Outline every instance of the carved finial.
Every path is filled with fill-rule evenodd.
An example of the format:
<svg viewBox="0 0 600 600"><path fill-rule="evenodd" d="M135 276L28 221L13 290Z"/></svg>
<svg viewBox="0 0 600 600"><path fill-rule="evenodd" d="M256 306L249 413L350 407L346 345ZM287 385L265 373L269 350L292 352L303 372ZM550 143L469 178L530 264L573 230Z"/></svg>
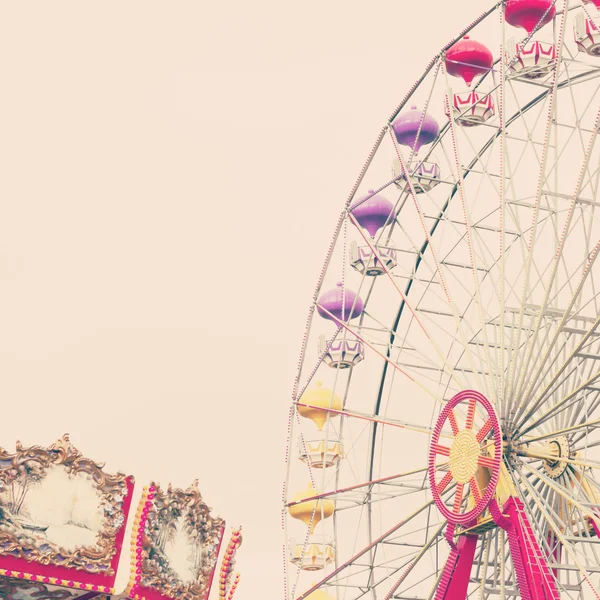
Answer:
<svg viewBox="0 0 600 600"><path fill-rule="evenodd" d="M57 440L49 449L54 452L63 457L62 462L68 458L70 461L77 458L81 457L82 455L71 443L69 434L65 433L62 437Z"/></svg>

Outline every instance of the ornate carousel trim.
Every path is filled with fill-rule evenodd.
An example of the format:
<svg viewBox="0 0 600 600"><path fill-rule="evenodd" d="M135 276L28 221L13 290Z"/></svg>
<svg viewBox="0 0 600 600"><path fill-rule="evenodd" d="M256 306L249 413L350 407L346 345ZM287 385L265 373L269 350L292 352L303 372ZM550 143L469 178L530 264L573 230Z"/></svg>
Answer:
<svg viewBox="0 0 600 600"><path fill-rule="evenodd" d="M48 448L37 446L25 447L17 440L15 453L10 453L0 447L0 569L24 577L31 569L36 571L35 580L85 589L89 586L107 593L111 591L116 575L134 484L134 478L121 473L110 474L103 471L104 465L85 457L71 443L67 433ZM87 476L98 495L98 510L102 510L102 524L97 532L95 546L83 545L68 549L48 540L36 539L35 535L43 532L43 528L29 521L21 513L25 499L30 489L41 483L51 469L62 466L69 477L80 475ZM79 575L73 578L73 571L77 571Z"/></svg>
<svg viewBox="0 0 600 600"><path fill-rule="evenodd" d="M129 597L136 600L162 600L175 597L179 600L195 600L208 598L225 527L223 519L209 515L211 510L203 501L196 481L185 490L169 485L166 491L154 482L145 489L135 518L132 543L131 575L127 592ZM164 552L164 546L170 535L177 531L178 523L182 519L183 529L193 549L195 558L194 579L184 582L171 566Z"/></svg>

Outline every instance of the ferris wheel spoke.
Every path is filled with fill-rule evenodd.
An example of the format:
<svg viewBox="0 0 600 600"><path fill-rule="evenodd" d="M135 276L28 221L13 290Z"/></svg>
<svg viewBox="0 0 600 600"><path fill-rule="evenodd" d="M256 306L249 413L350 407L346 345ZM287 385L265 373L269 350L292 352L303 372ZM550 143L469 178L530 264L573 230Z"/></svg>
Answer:
<svg viewBox="0 0 600 600"><path fill-rule="evenodd" d="M477 254L474 250L473 235L473 227L467 206L467 202L465 196L464 181L462 177L461 162L455 128L455 119L449 119L450 137L452 142L454 158L455 158L454 165L455 169L454 174L456 181L463 211L462 217L465 224L465 233L470 260L470 264L474 290L474 297L477 308L483 336L484 353L485 363L490 374L489 390L494 402L497 403L496 389L491 379L491 365L489 343L487 335L487 329L485 325L488 319L484 315L478 269L478 265L476 259ZM451 101L446 91L445 99L447 112L451 115ZM446 84L448 85L446 69L443 70L446 77ZM496 140L498 136L494 136L492 147Z"/></svg>
<svg viewBox="0 0 600 600"><path fill-rule="evenodd" d="M544 401L562 375L596 332L597 329L600 325L600 316L592 324L572 351L556 371L544 388L534 401L531 407L523 417L523 422L531 417ZM531 389L533 393L541 383L541 378L538 384ZM552 364L558 360L558 352Z"/></svg>
<svg viewBox="0 0 600 600"><path fill-rule="evenodd" d="M482 498L482 492L479 487L479 485L476 480L475 477L472 477L469 482L470 486L469 488L474 497L475 501L477 502L481 500Z"/></svg>
<svg viewBox="0 0 600 600"><path fill-rule="evenodd" d="M450 456L450 448L439 444L433 443L432 445L431 443L431 448L438 454L445 456Z"/></svg>
<svg viewBox="0 0 600 600"><path fill-rule="evenodd" d="M453 512L458 513L463 501L464 485L463 483L457 483L455 488L454 497Z"/></svg>
<svg viewBox="0 0 600 600"><path fill-rule="evenodd" d="M492 429L493 427L493 421L490 417L485 423L478 433L477 432L476 439L480 444Z"/></svg>
<svg viewBox="0 0 600 600"><path fill-rule="evenodd" d="M576 290L572 295L566 309L560 311L561 320L554 333L553 340L546 345L547 349L541 361L542 365L545 363L548 357L553 350L569 319L573 317L572 310L579 296L588 276L591 272L591 266L597 256L600 246L597 245L588 259ZM527 368L532 356L534 339L538 335L547 304L546 299L540 308L535 326L531 334L530 339L520 371L521 373L520 380L523 381ZM521 401L516 409L514 419L519 420L526 408L527 403L530 397L529 393L523 393ZM532 387L538 381L539 373L539 369L536 374L529 377Z"/></svg>
<svg viewBox="0 0 600 600"><path fill-rule="evenodd" d="M477 464L484 467L489 468L493 468L495 465L495 461L492 459L488 457L484 456L478 456L477 460Z"/></svg>
<svg viewBox="0 0 600 600"><path fill-rule="evenodd" d="M355 570L354 575L362 572L371 574L371 584L368 590L371 592L377 590L385 584L392 586L392 579L397 573L402 572L401 578L399 584L403 583L418 562L431 550L434 545L438 545L443 538L441 534L445 526L445 522L438 529L430 539L423 544L419 544L420 549L416 550L390 561L377 562L377 566L366 564L362 567L362 571ZM420 582L425 581L433 576L433 574L427 575L417 582L398 591L398 587L396 587L396 594L404 594L409 590ZM379 569L386 567L386 575L382 575L379 579L373 577L372 574L376 567ZM360 591L356 599L364 598L370 592ZM408 557L408 559L401 564L391 564Z"/></svg>
<svg viewBox="0 0 600 600"><path fill-rule="evenodd" d="M541 191L542 183L541 179L545 163L545 151L540 160L541 165L540 170L540 179L538 183L538 193L535 199L534 205L532 222L529 228L529 241L525 250L524 271L522 281L522 289L520 293L520 308L518 312L517 324L513 329L513 333L512 348L519 348L521 344L521 336L524 329L523 322L525 316L526 298L531 272L534 267L533 254L532 246L540 220L539 216L541 199ZM517 377L517 365L518 353L513 352L509 367L509 373L508 382L510 386L507 391L511 399L515 394L514 388L516 388L519 382L514 379ZM552 105L552 96L550 96L550 105ZM551 119L548 119L548 128L549 128ZM549 136L549 129L547 129L546 136Z"/></svg>
<svg viewBox="0 0 600 600"><path fill-rule="evenodd" d="M573 308L579 296L588 277L592 271L592 267L597 257L600 250L600 240L593 249L576 290L563 314L561 321L542 359L538 368L532 378L529 390L537 381L541 371L559 337L563 331L570 316ZM530 397L529 391L527 391L519 407L516 412L515 419L519 419ZM541 322L541 317L540 315L534 335L536 335ZM542 312L547 304L547 300L543 305ZM531 352L533 352L533 345L530 344Z"/></svg>
<svg viewBox="0 0 600 600"><path fill-rule="evenodd" d="M357 331L344 322L340 322L342 327L363 343L388 363L399 372L407 377L411 381L417 385L433 398L437 401L439 401L438 396L414 377L410 375L387 356L378 350L376 348L373 344L369 342ZM325 308L317 304L323 312L333 319L337 320L336 317Z"/></svg>
<svg viewBox="0 0 600 600"><path fill-rule="evenodd" d="M567 428L575 427L580 423L585 423L588 414L593 415L598 405L597 399L592 405L587 403L588 395L576 397L565 404L559 409L555 411L549 416L540 419L535 428L537 431L544 430L550 433L557 431L564 430L567 424ZM580 416L581 409L585 409L586 415ZM565 412L565 418L560 420L560 416ZM573 409L577 409L573 416Z"/></svg>
<svg viewBox="0 0 600 600"><path fill-rule="evenodd" d="M443 533L447 523L443 523L434 533L432 537L424 544L421 550L417 553L415 557L408 565L400 577L392 586L384 598L384 600L389 600L394 597L396 592L412 571L419 562L425 555Z"/></svg>
<svg viewBox="0 0 600 600"><path fill-rule="evenodd" d="M390 583L390 579L399 572L405 570L406 574L402 579L403 581L409 575L412 570L412 564L415 560L416 552L412 552L397 558L393 561L386 561L377 564L379 568L387 567L388 573L379 579L375 579L372 574L374 568L370 565L366 565L361 569L354 569L353 576L361 574L370 574L370 591L377 590L386 583ZM356 596L356 600L366 597L369 592L359 592L359 596ZM408 559L398 565L396 564L391 565L388 563L393 562L395 563L406 558ZM436 539L433 543L437 543Z"/></svg>
<svg viewBox="0 0 600 600"><path fill-rule="evenodd" d="M459 432L459 427L456 418L455 414L454 409L451 409L448 413L448 420L450 423L453 435L456 436Z"/></svg>
<svg viewBox="0 0 600 600"><path fill-rule="evenodd" d="M390 484L394 481L428 471L428 466L410 471L376 479L370 481L364 482L327 492L320 493L295 501L288 502L285 506L288 508L295 505L315 500L320 500L330 498L334 499L343 497L346 494L365 488L369 488L363 493L371 495L373 487L383 484ZM416 491L422 491L425 487L419 487Z"/></svg>
<svg viewBox="0 0 600 600"><path fill-rule="evenodd" d="M576 499L573 495L573 490L565 487L556 481L547 476L540 470L533 469L529 464L523 463L525 469L544 483L546 488L551 489L564 499L569 505L577 508L585 516L593 519L597 518L591 510Z"/></svg>
<svg viewBox="0 0 600 600"><path fill-rule="evenodd" d="M520 427L517 429L521 435L524 435L552 416L563 406L596 381L600 376L600 370L598 370L590 377L558 401L539 417L528 421L527 427Z"/></svg>
<svg viewBox="0 0 600 600"><path fill-rule="evenodd" d="M463 350L460 359L461 364L463 357L468 362L462 370L467 370L471 373L473 362L472 357L476 357L480 366L476 373L485 377L491 386L492 379L497 368L496 363L490 358L489 363L486 359L485 354L481 352L481 348L485 345L479 338L482 333L484 326L478 321L469 322L472 320L466 316L471 308L471 304L467 304L464 308L461 315L461 320L464 325L464 333L462 338L459 337L453 342ZM470 290L458 279L456 279L457 283L465 292L470 293ZM480 389L483 384L479 378L478 385ZM458 370L458 362L454 369ZM467 346L465 349L465 339Z"/></svg>
<svg viewBox="0 0 600 600"><path fill-rule="evenodd" d="M600 428L600 419L596 419L591 421L584 421L569 427L549 432L539 435L524 438L524 441L528 443L535 441L539 441L551 437L555 437L559 435L565 435L573 433L583 429L595 429Z"/></svg>
<svg viewBox="0 0 600 600"><path fill-rule="evenodd" d="M542 302L540 312L533 335L528 345L529 349L526 354L525 364L521 371L524 375L532 355L535 342L542 322L543 314L547 306L553 286L552 286L558 270L558 265L563 255L568 232L574 215L576 203L579 196L597 135L596 131L600 123L600 109L596 116L594 124L594 132L590 136L579 173L577 181L568 210L566 220L556 254L554 258L552 270L546 288L546 293ZM564 324L590 272L594 260L598 252L598 243L597 243L588 261L576 293L573 296L565 312L555 338ZM536 373L525 394L523 404L529 399L529 392L536 381L540 371L543 367L548 357L548 351L543 358ZM540 179L539 188L539 194L543 193L543 184ZM517 388L518 391L525 384L521 383Z"/></svg>
<svg viewBox="0 0 600 600"><path fill-rule="evenodd" d="M440 495L444 492L450 483L452 482L453 478L452 474L449 471L442 479L438 485L437 486L437 490Z"/></svg>
<svg viewBox="0 0 600 600"><path fill-rule="evenodd" d="M470 398L468 402L468 406L467 417L466 421L465 428L469 430L473 428L475 415L476 403L476 398Z"/></svg>
<svg viewBox="0 0 600 600"><path fill-rule="evenodd" d="M596 516L600 518L600 483L592 477L593 473L585 469L581 469L574 467L572 472L569 475L570 481L574 490L579 494L585 494L586 498L593 507L593 511Z"/></svg>
<svg viewBox="0 0 600 600"><path fill-rule="evenodd" d="M440 263L430 237L429 231L425 224L424 215L419 203L409 175L406 179L415 210L417 214L430 253L435 266L436 273L444 293L447 305L453 317L455 323L456 329L466 353L469 364L474 373L478 372L473 360L472 352L465 338L460 317L452 300L446 280L442 272ZM390 126L389 132L396 152L396 156L401 166L402 173L406 174L409 173L398 147L393 131Z"/></svg>
<svg viewBox="0 0 600 600"><path fill-rule="evenodd" d="M434 503L434 500L429 500L408 516L356 553L349 559L343 563L326 576L319 582L311 587L297 598L294 600L305 600L310 594L337 577L341 573L355 564L358 559L370 552L387 539L399 530L405 525L410 522ZM441 528L445 527L445 522Z"/></svg>
<svg viewBox="0 0 600 600"><path fill-rule="evenodd" d="M441 360L447 372L454 381L460 386L461 382L457 379L454 371L440 350L434 339L425 328L415 311L391 274L389 270L385 267L385 263L374 244L372 244L365 234L354 216L349 212L349 218L367 244L371 251L382 266L389 280L401 298L403 303L407 308L431 345L435 352Z"/></svg>
<svg viewBox="0 0 600 600"><path fill-rule="evenodd" d="M465 313L471 308L468 304L461 315L461 319L464 324L464 334L469 336L466 340L467 348L465 348L462 338L455 339L453 343L461 347L463 352L461 359L464 357L467 361L468 365L472 365L473 361L469 361L471 355L476 358L481 367L477 372L490 378L496 365L492 362L488 366L484 357L480 354L479 349L482 344L478 342L478 337L481 332L481 327L477 328L477 323L471 324L469 319L465 318ZM451 330L442 326L442 317L449 317L454 318L451 313L444 314L440 312L436 313L421 308L417 306L416 310L424 313L424 316L434 319L433 324L437 330L443 330L446 335L451 335ZM470 292L466 286L456 277L457 284L466 292ZM430 294L430 300L432 296L439 298L438 294ZM453 331L456 332L455 325ZM455 365L454 370L458 370Z"/></svg>
<svg viewBox="0 0 600 600"><path fill-rule="evenodd" d="M520 310L518 320L517 337L513 339L513 348L519 348L524 310L534 256L533 247L539 222L540 207L543 188L546 178L546 165L548 157L548 145L544 144L540 158L540 164L536 194L533 211L530 232L525 261L525 271L520 299ZM548 111L544 139L549 140L553 124L556 98L559 81L558 69L553 70L551 87L548 93ZM563 14L556 45L557 59L559 63L562 51L563 39L563 26L565 17ZM515 367L515 361L511 360L509 371L514 375L509 377L509 381L514 379ZM510 396L516 396L515 391L511 385ZM516 388L519 385L517 381Z"/></svg>
<svg viewBox="0 0 600 600"><path fill-rule="evenodd" d="M433 435L433 428L416 424L411 424L407 422L391 419L381 419L367 414L361 413L347 409L343 410L312 405L301 402L295 402L296 406L317 410L328 414L354 418L392 427L409 430L422 433L429 435ZM441 437L452 437L449 433L442 433Z"/></svg>

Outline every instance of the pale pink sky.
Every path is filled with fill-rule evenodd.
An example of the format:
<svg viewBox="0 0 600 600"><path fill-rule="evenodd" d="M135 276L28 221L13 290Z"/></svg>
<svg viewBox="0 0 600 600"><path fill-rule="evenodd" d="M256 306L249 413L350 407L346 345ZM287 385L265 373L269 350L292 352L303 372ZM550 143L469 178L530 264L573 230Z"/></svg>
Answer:
<svg viewBox="0 0 600 600"><path fill-rule="evenodd" d="M467 2L304 2L297 5L269 0L230 3L133 1L93 3L36 1L5 3L0 7L0 197L0 397L4 408L0 444L11 449L17 437L27 444L49 444L66 431L85 454L136 475L141 486L150 478L185 486L198 476L205 499L231 525L243 524L245 541L237 560L242 576L237 599L279 598L283 595L280 516L287 412L308 306L337 217L382 124L434 53L489 5Z"/></svg>

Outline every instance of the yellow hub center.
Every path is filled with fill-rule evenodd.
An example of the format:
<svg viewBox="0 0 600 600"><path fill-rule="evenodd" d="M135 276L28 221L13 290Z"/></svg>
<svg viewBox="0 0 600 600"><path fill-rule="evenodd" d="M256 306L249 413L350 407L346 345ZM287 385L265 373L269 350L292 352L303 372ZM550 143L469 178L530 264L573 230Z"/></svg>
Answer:
<svg viewBox="0 0 600 600"><path fill-rule="evenodd" d="M450 471L454 479L459 483L466 484L474 477L478 467L478 458L480 454L480 445L473 430L466 429L459 432L455 438L450 449L449 464Z"/></svg>

